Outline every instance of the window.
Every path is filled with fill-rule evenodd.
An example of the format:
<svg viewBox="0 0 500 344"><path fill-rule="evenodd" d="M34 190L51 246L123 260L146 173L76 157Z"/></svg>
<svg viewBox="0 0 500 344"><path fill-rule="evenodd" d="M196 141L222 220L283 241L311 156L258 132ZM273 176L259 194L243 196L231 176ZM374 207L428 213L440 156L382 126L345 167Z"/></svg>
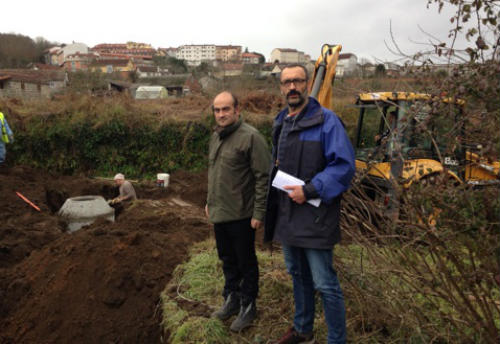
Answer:
<svg viewBox="0 0 500 344"><path fill-rule="evenodd" d="M365 104L361 106L360 113L360 120L362 121L360 124L358 141L356 144L356 158L363 161L367 161L373 159L377 160L384 158L383 154L388 147L387 145L390 141L391 130L392 124L391 113L397 109L393 106L389 106L386 104L377 104Z"/></svg>
<svg viewBox="0 0 500 344"><path fill-rule="evenodd" d="M21 85L21 89L24 90L25 90L25 84L22 80Z"/></svg>

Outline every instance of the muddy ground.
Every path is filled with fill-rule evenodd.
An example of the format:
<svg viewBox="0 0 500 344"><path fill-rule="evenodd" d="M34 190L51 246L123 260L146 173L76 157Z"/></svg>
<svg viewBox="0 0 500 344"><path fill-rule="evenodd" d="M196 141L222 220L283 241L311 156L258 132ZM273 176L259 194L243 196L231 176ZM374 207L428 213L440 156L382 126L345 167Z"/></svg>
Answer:
<svg viewBox="0 0 500 344"><path fill-rule="evenodd" d="M54 175L24 167L14 167L0 173L0 343L158 343L162 340L159 324L159 294L169 280L176 265L185 260L188 248L193 243L207 238L210 234L210 227L203 216L203 208L206 192L206 174L173 173L168 189L159 189L153 181L134 184L140 199L121 214L115 223L100 220L74 233L66 232L64 224L53 212L65 197L85 195L101 195L109 199L116 191L112 181L82 177ZM39 213L18 197L16 191L20 192L40 208Z"/></svg>

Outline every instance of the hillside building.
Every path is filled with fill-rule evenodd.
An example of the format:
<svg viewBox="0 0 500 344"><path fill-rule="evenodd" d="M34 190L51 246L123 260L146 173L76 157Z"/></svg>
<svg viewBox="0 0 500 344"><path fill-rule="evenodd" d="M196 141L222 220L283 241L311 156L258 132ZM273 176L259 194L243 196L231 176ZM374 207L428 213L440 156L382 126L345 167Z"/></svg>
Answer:
<svg viewBox="0 0 500 344"><path fill-rule="evenodd" d="M13 98L30 99L49 98L51 95L64 89L67 83L67 77L65 72L60 70L39 70L17 69L5 69L0 71L0 98Z"/></svg>
<svg viewBox="0 0 500 344"><path fill-rule="evenodd" d="M220 45L216 46L216 60L224 62L237 62L241 61L242 53L242 47L240 46L224 45Z"/></svg>
<svg viewBox="0 0 500 344"><path fill-rule="evenodd" d="M343 54L340 54L338 60L336 70L336 75L340 77L352 75L356 73L357 71L358 61L357 56L351 53L347 53Z"/></svg>
<svg viewBox="0 0 500 344"><path fill-rule="evenodd" d="M213 63L216 59L216 46L212 44L205 44L203 45L183 45L178 48L176 56L178 60L179 59L185 60L187 65L192 66L199 66L202 62L206 62Z"/></svg>
<svg viewBox="0 0 500 344"><path fill-rule="evenodd" d="M272 50L271 54L270 63L289 64L295 63L304 64L306 61L306 55L301 51L295 49L281 48L276 48Z"/></svg>
<svg viewBox="0 0 500 344"><path fill-rule="evenodd" d="M261 55L253 53L248 53L248 52L242 54L242 60L243 64L259 64L261 57Z"/></svg>
<svg viewBox="0 0 500 344"><path fill-rule="evenodd" d="M96 45L90 50L102 56L106 54L116 54L123 55L129 58L133 57L145 59L152 59L153 56L156 55L156 51L151 45L144 43L128 42L124 44L111 44L105 43Z"/></svg>

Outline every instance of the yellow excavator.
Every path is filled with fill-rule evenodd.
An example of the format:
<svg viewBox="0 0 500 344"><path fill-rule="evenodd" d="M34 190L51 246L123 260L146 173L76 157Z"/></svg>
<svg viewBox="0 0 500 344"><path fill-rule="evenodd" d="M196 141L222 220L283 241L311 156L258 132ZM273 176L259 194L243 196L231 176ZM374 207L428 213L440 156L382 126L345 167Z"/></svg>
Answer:
<svg viewBox="0 0 500 344"><path fill-rule="evenodd" d="M389 214L397 216L397 203L394 185L399 184L403 186L403 190L409 188L412 184L423 180L432 182L436 176L445 174L456 184L468 183L477 186L500 184L500 161L493 161L482 154L481 145L467 141L463 118L464 101L443 97L433 100L429 94L405 92L373 92L359 94L355 104L359 110L357 127L353 141L353 146L356 152L356 164L357 174L369 196L373 199L382 201L387 207ZM324 44L321 55L316 62L310 90L310 94L317 99L324 107L332 109L332 94L336 68L341 46ZM431 104L438 104L446 115L437 115Z"/></svg>

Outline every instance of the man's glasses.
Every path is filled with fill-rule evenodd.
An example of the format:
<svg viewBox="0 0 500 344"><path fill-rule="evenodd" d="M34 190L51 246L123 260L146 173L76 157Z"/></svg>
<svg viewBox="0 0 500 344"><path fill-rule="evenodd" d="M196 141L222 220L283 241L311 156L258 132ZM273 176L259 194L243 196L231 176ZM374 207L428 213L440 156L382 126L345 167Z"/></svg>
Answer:
<svg viewBox="0 0 500 344"><path fill-rule="evenodd" d="M304 79L285 79L287 80L282 80L281 83L282 86L289 87L292 85L292 82L295 86L302 85L307 81Z"/></svg>

